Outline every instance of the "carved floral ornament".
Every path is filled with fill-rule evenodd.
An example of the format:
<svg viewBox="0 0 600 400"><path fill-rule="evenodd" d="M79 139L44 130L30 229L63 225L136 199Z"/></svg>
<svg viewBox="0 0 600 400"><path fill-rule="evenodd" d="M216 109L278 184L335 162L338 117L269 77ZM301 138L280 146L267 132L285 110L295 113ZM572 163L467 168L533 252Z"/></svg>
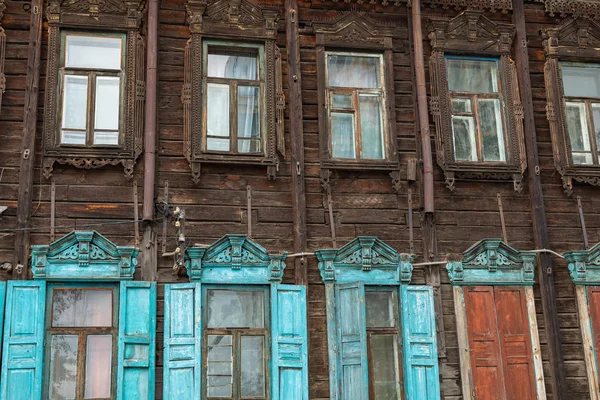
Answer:
<svg viewBox="0 0 600 400"><path fill-rule="evenodd" d="M431 7L440 7L444 9L453 9L462 10L466 9L473 10L487 10L493 12L499 11L505 13L509 12L512 8L512 0L423 0L422 3ZM411 0L343 0L343 3L366 4L380 4L384 6L392 5L397 7L404 6L412 7ZM342 1L342 0L329 0L335 3Z"/></svg>
<svg viewBox="0 0 600 400"><path fill-rule="evenodd" d="M596 0L534 0L537 2L544 3L546 11L552 16L558 15L561 16L584 17L596 20L600 19L600 3Z"/></svg>
<svg viewBox="0 0 600 400"><path fill-rule="evenodd" d="M447 188L454 190L455 179L513 180L515 191L521 192L523 176L526 166L526 158L523 131L523 110L519 93L516 66L511 56L511 52L515 29L513 25L496 23L484 16L482 12L466 11L451 19L443 18L433 18L429 20L429 38L433 50L430 58L431 84L431 92L430 105L436 129L436 149L437 163L444 170ZM503 114L506 155L506 162L494 162L456 161L454 156L453 133L451 123L451 107L446 67L446 55L458 55L499 58L498 70L501 82L500 91L505 110Z"/></svg>
<svg viewBox="0 0 600 400"><path fill-rule="evenodd" d="M492 284L529 285L534 285L534 262L536 258L536 253L529 251L519 251L511 247L499 239L483 239L472 246L462 254L454 254L448 255L447 269L452 285L488 285Z"/></svg>
<svg viewBox="0 0 600 400"><path fill-rule="evenodd" d="M375 237L369 236L360 236L339 249L325 249L314 251L319 261L318 266L322 278L325 283L342 283L356 281L368 282L372 284L410 284L413 269L412 264L414 256L410 254L398 253L388 245Z"/></svg>
<svg viewBox="0 0 600 400"><path fill-rule="evenodd" d="M600 166L592 165L574 164L572 159L571 146L568 136L565 103L563 98L564 89L560 67L560 61L600 63L600 25L596 22L582 18L567 18L558 28L546 29L540 32L546 57L544 72L547 100L546 107L546 115L549 122L553 148L554 164L562 178L563 186L567 194L572 195L573 181L600 186Z"/></svg>
<svg viewBox="0 0 600 400"><path fill-rule="evenodd" d="M564 253L565 260L568 262L568 267L571 278L574 284L585 285L596 285L600 284L600 242L588 250L571 251Z"/></svg>
<svg viewBox="0 0 600 400"><path fill-rule="evenodd" d="M40 245L32 246L32 271L35 279L56 280L99 280L103 281L118 280L131 280L137 264L138 249L131 246L117 246L102 235L95 231L74 231L48 245Z"/></svg>

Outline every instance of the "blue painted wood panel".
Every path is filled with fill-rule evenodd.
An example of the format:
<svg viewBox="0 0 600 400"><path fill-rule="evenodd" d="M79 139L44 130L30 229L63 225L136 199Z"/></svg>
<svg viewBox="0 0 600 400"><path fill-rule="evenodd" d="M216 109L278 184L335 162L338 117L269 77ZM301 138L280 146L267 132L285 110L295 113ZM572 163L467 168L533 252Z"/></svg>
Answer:
<svg viewBox="0 0 600 400"><path fill-rule="evenodd" d="M155 362L156 306L156 282L121 282L120 287L119 330L118 359L117 400L154 400L155 372Z"/></svg>
<svg viewBox="0 0 600 400"><path fill-rule="evenodd" d="M411 400L435 400L440 399L440 390L434 303L432 287L427 286L401 286L401 296L402 321L403 329L404 371L406 399Z"/></svg>
<svg viewBox="0 0 600 400"><path fill-rule="evenodd" d="M271 294L272 320L272 361L271 368L272 400L309 400L308 379L308 345L306 291L305 286L276 284L272 286Z"/></svg>
<svg viewBox="0 0 600 400"><path fill-rule="evenodd" d="M368 369L366 335L366 314L364 284L360 283L341 284L336 286L338 332L339 354L339 375L341 395L342 400L368 399Z"/></svg>
<svg viewBox="0 0 600 400"><path fill-rule="evenodd" d="M164 346L163 391L163 399L168 400L193 400L201 398L201 357L202 353L201 318L201 283L186 283L165 285Z"/></svg>
<svg viewBox="0 0 600 400"><path fill-rule="evenodd" d="M32 281L9 281L7 288L6 311L2 352L2 369L0 387L0 398L8 400L40 400L42 395L42 387L44 324L44 318L46 294L46 282Z"/></svg>

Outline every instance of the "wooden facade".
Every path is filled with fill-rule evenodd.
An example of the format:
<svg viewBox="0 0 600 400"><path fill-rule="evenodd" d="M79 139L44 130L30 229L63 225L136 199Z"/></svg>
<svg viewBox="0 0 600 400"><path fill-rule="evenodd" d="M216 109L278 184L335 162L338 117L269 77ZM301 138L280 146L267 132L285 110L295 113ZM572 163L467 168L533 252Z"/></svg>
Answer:
<svg viewBox="0 0 600 400"><path fill-rule="evenodd" d="M176 311L196 316L196 309L165 310L165 300L183 283L194 297L201 278L185 267L197 252L226 236L246 236L275 256L289 252L280 276L264 285L306 285L308 333L308 391L310 399L330 399L332 390L328 317L328 285L320 264L327 249L339 249L359 237L377 237L399 255L411 254L410 285L432 287L434 302L440 393L441 399L500 398L493 394L477 395L477 381L497 383L532 378L505 398L598 399L598 367L600 316L597 276L585 283L583 266L600 263L577 253L600 243L600 167L573 168L565 138L557 65L563 56L572 62L600 63L600 7L595 0L423 0L421 33L434 160L434 213L424 213L423 160L418 112L414 34L410 0L311 0L164 0L159 3L158 17L154 199L145 199L144 107L149 88L144 73L149 24L147 16L150 1L40 1L0 0L0 208L7 207L0 215L0 278L14 285L0 285L0 301L15 302L9 291L36 284L27 282L43 272L47 280L72 280L73 276L35 266L45 247L74 231L97 231L113 243L115 258L140 254L132 264L134 285L121 283L122 297L139 289L156 301L156 330L147 332L146 347L156 347L156 363L150 374L149 398L165 399L163 376L176 362L164 358L164 348L174 331L165 330L164 323ZM61 155L48 146L48 130L56 129L58 28L125 32L132 57L128 63L127 102L130 114L123 134L132 136L121 150ZM265 130L267 136L265 157L234 157L207 155L198 136L203 123L202 83L193 73L202 70L202 39L211 38L259 42L273 58L264 62L274 81L266 83ZM505 95L509 100L510 162L499 169L480 164L465 168L451 160L448 100L439 98L440 75L435 63L445 52L502 58ZM385 160L371 163L336 163L328 159L328 126L324 55L327 50L380 53L385 66L385 125L389 135ZM527 253L522 280L499 283L493 279L459 283L445 265L461 262L462 275L468 277L469 248L484 239L503 237L504 254ZM476 348L474 340L494 342L498 352L493 358L503 379L477 375L476 351L465 357L464 347ZM519 336L519 350L510 361L502 352L509 332ZM472 324L470 308L498 316L485 327ZM142 223L142 204L153 204L153 218ZM475 339L483 328L495 331L494 338ZM507 304L518 311L519 323L508 317ZM157 283L142 282L143 267ZM475 384L465 382L470 362ZM526 252L546 249L565 255L566 260L546 252ZM30 335L43 335L38 321ZM33 295L45 296L45 286ZM117 380L127 376L126 365ZM185 248L193 249L186 261ZM38 371L36 385L43 385Z"/></svg>

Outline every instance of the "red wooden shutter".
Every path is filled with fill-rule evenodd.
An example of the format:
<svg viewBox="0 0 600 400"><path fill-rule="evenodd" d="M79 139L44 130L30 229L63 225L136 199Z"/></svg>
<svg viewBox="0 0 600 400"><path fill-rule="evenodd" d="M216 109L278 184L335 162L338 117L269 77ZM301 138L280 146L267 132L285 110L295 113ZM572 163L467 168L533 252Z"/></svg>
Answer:
<svg viewBox="0 0 600 400"><path fill-rule="evenodd" d="M527 311L525 289L521 287L504 287L500 286L494 288L496 311L504 377L506 383L505 388L507 400L524 400L536 398L536 393L529 321Z"/></svg>
<svg viewBox="0 0 600 400"><path fill-rule="evenodd" d="M589 308L589 313L591 321L592 333L592 338L594 346L595 352L596 365L598 365L598 361L600 360L600 286L587 286L587 293Z"/></svg>
<svg viewBox="0 0 600 400"><path fill-rule="evenodd" d="M496 318L493 286L473 286L464 288L464 296L466 312L473 384L474 395L477 400L490 400L503 399L504 385L501 363L501 358Z"/></svg>

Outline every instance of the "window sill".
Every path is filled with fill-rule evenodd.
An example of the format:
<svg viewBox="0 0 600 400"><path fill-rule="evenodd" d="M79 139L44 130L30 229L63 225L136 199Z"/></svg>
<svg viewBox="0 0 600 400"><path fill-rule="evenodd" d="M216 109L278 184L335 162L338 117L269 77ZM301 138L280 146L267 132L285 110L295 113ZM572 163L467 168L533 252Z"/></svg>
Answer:
<svg viewBox="0 0 600 400"><path fill-rule="evenodd" d="M353 170L383 170L385 171L398 170L399 166L397 160L354 160L330 159L321 161L321 168L326 169Z"/></svg>
<svg viewBox="0 0 600 400"><path fill-rule="evenodd" d="M446 164L443 168L444 170L446 187L451 191L455 191L455 180L481 180L504 181L512 181L516 192L521 193L523 188L522 183L524 170L525 168L519 164L511 163L486 163L454 162Z"/></svg>
<svg viewBox="0 0 600 400"><path fill-rule="evenodd" d="M248 165L267 166L267 174L270 179L275 179L277 173L279 169L279 160L276 156L271 158L264 155L251 155L229 154L222 154L202 153L197 155L191 160L190 165L192 168L192 179L196 184L199 182L201 173L201 163L211 164L244 165Z"/></svg>

